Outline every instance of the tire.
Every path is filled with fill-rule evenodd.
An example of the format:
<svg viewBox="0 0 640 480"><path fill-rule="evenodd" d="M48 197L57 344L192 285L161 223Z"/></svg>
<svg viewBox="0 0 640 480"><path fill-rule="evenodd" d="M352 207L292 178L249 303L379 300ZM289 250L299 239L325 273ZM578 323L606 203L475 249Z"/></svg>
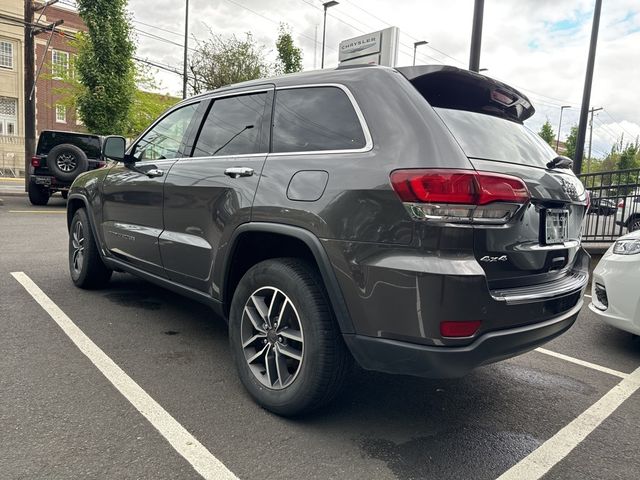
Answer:
<svg viewBox="0 0 640 480"><path fill-rule="evenodd" d="M47 166L57 180L64 182L72 182L79 174L88 170L88 160L86 154L77 146L70 144L61 144L52 148L47 155Z"/></svg>
<svg viewBox="0 0 640 480"><path fill-rule="evenodd" d="M629 220L628 225L628 231L631 232L638 230L640 230L640 216L634 216Z"/></svg>
<svg viewBox="0 0 640 480"><path fill-rule="evenodd" d="M280 258L263 261L250 268L240 281L233 297L229 321L229 337L232 354L241 381L251 396L264 408L282 416L294 416L309 412L324 405L333 399L338 392L350 370L353 362L340 333L321 280L315 268L300 259L290 258ZM271 316L265 309L267 304L271 305ZM269 322L273 327L263 328ZM257 354L263 351L267 357ZM289 302L283 309L286 298Z"/></svg>
<svg viewBox="0 0 640 480"><path fill-rule="evenodd" d="M29 183L28 192L28 196L31 204L36 206L40 206L47 205L50 197L50 193L48 189L34 183Z"/></svg>
<svg viewBox="0 0 640 480"><path fill-rule="evenodd" d="M103 287L107 284L112 274L112 270L108 269L102 261L91 228L86 211L82 208L75 212L69 233L69 267L72 281L77 287L85 289L91 289Z"/></svg>

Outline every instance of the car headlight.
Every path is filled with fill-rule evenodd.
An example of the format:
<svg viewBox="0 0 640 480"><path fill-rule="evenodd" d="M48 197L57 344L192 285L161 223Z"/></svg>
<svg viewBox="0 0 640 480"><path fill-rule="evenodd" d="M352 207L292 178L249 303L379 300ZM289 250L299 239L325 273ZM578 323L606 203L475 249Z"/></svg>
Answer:
<svg viewBox="0 0 640 480"><path fill-rule="evenodd" d="M613 253L616 254L627 255L631 255L640 253L640 240L619 240L614 243Z"/></svg>

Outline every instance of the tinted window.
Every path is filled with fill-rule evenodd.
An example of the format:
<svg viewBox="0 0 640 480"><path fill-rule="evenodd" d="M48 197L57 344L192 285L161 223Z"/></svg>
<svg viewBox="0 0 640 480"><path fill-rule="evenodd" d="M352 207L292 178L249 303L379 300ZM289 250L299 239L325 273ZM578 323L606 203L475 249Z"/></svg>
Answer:
<svg viewBox="0 0 640 480"><path fill-rule="evenodd" d="M341 89L334 87L311 87L283 90L277 91L276 96L273 131L273 152L289 152L352 149L363 148L366 143L360 122L348 97Z"/></svg>
<svg viewBox="0 0 640 480"><path fill-rule="evenodd" d="M170 113L148 131L144 135L137 143L133 155L138 160L149 160L172 159L178 157L180 148L184 135L197 108L198 104L194 103L180 108Z"/></svg>
<svg viewBox="0 0 640 480"><path fill-rule="evenodd" d="M521 124L489 115L461 110L435 108L437 112L457 140L468 157L517 163L538 167L546 168L546 164L557 155L542 138Z"/></svg>
<svg viewBox="0 0 640 480"><path fill-rule="evenodd" d="M84 151L89 159L96 159L100 158L101 152L101 147L100 138L96 136L73 134L75 133L57 132L45 131L40 134L37 150L37 154L46 155L54 146L65 143L76 145Z"/></svg>
<svg viewBox="0 0 640 480"><path fill-rule="evenodd" d="M233 97L226 97L215 100L208 114L195 146L193 157L221 155L239 155L266 152L266 147L261 148L261 131L267 97L267 92Z"/></svg>

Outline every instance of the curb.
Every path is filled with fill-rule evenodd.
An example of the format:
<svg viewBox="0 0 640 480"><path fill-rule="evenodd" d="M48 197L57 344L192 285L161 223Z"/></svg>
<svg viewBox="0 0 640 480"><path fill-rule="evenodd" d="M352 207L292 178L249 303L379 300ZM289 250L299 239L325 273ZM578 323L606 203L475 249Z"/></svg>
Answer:
<svg viewBox="0 0 640 480"><path fill-rule="evenodd" d="M6 191L0 191L0 197L16 197L27 196L27 192Z"/></svg>

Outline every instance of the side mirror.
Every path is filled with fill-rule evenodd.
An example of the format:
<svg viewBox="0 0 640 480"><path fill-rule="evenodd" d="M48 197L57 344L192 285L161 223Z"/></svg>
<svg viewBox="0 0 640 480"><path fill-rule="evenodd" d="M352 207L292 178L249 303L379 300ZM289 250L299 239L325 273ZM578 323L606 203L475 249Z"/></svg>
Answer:
<svg viewBox="0 0 640 480"><path fill-rule="evenodd" d="M119 162L123 162L125 159L125 155L126 141L124 137L120 136L107 136L104 140L102 150L103 157Z"/></svg>

